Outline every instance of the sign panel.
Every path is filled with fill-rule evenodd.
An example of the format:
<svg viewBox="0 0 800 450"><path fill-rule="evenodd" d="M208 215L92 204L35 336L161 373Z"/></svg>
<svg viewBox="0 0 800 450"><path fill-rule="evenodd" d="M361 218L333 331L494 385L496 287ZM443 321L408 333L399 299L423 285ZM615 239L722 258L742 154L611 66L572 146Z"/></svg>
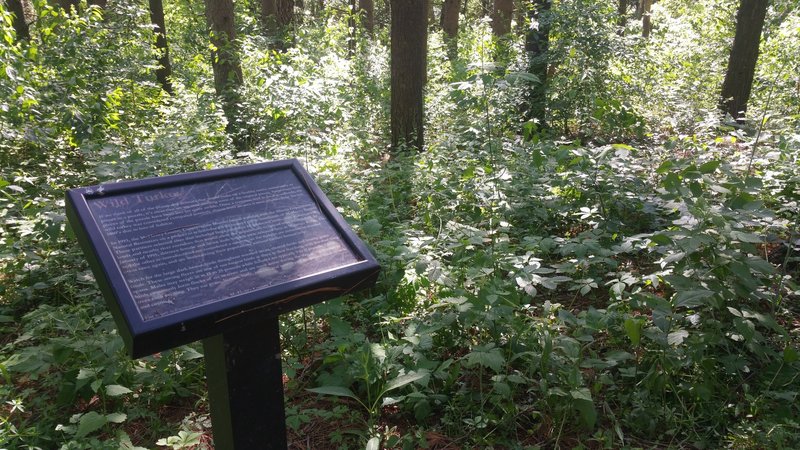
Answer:
<svg viewBox="0 0 800 450"><path fill-rule="evenodd" d="M380 267L296 159L291 160L74 189L67 193L67 214L112 310L132 356L138 357L201 338L371 285Z"/></svg>

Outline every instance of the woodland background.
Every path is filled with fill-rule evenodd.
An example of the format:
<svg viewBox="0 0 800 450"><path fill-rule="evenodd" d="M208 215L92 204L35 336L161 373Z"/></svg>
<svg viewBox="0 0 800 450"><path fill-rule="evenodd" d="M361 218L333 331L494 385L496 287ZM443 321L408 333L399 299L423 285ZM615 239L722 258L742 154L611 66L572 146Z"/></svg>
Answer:
<svg viewBox="0 0 800 450"><path fill-rule="evenodd" d="M287 421L292 448L800 448L800 305L800 188L800 8L793 0L554 0L359 0L91 1L5 0L0 15L0 448L213 448L201 346L195 344L131 361L63 213L66 188L284 158L299 158L384 266L381 278L373 289L282 317Z"/></svg>

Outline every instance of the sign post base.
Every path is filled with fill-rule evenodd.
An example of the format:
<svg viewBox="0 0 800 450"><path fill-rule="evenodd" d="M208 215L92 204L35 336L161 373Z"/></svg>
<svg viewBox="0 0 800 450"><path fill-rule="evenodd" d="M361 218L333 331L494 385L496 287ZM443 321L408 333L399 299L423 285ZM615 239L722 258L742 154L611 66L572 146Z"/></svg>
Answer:
<svg viewBox="0 0 800 450"><path fill-rule="evenodd" d="M203 339L215 449L220 450L241 450L250 449L287 450L280 343L279 322L276 316L257 326L252 325Z"/></svg>

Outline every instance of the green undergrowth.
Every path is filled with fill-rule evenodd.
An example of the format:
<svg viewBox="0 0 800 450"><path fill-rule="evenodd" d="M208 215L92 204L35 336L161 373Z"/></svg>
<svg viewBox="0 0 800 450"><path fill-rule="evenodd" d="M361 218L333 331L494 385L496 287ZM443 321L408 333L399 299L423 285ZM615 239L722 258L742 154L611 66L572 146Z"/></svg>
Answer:
<svg viewBox="0 0 800 450"><path fill-rule="evenodd" d="M552 72L549 129L519 119L524 91L538 81L526 74L521 35L498 46L485 21L463 26L455 58L438 30L430 35L426 150L388 152L388 52L386 31L378 31L373 41L357 33L353 56L347 54L348 29L342 11L331 7L318 17L306 16L287 52L271 51L250 17L240 23L245 82L241 94L245 151L234 151L212 83L204 36L197 34L199 5L168 5L176 75L174 96L163 95L154 82L152 38L143 4L127 0L67 18L43 3L32 43L14 44L9 23L3 21L0 59L0 217L0 448L210 448L211 436L201 347L195 343L131 362L64 216L63 191L74 186L284 158L298 158L378 258L383 269L377 284L366 291L285 315L281 323L289 435L292 448L795 448L800 446L797 393L800 389L800 227L800 168L799 99L786 55L797 49L797 12L784 16L780 1L771 13L751 122L733 127L713 111L725 53L716 46L733 35L720 10L665 0L653 8L657 27L649 43L638 38L635 22L620 36L610 8L567 2L554 24L552 50L562 65Z"/></svg>

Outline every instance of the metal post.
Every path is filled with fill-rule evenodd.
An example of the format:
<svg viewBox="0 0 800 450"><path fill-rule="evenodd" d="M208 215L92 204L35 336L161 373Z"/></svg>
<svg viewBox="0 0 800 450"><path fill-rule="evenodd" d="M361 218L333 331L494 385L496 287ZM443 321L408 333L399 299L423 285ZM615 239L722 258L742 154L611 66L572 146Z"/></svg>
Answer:
<svg viewBox="0 0 800 450"><path fill-rule="evenodd" d="M278 317L268 319L266 323L226 332L203 340L215 450L247 450L252 449L275 450L286 450L287 446Z"/></svg>

